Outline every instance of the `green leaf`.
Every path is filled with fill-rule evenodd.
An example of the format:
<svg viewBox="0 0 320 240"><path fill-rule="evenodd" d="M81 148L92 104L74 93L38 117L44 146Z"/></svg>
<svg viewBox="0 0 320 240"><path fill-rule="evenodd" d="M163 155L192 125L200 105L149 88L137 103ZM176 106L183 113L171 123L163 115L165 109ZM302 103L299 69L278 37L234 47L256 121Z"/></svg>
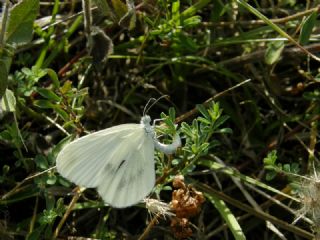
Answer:
<svg viewBox="0 0 320 240"><path fill-rule="evenodd" d="M32 66L32 68L27 68L25 67L20 70L25 74L25 75L28 79L34 83L38 82L39 80L47 74L47 71L43 69L36 66Z"/></svg>
<svg viewBox="0 0 320 240"><path fill-rule="evenodd" d="M11 64L15 49L16 48L8 44L7 44L2 48L0 48L0 97L4 95L5 91L8 86L8 76Z"/></svg>
<svg viewBox="0 0 320 240"><path fill-rule="evenodd" d="M5 130L1 132L0 133L0 140L7 141L11 141L12 139L10 132L7 128L6 130Z"/></svg>
<svg viewBox="0 0 320 240"><path fill-rule="evenodd" d="M173 35L174 37L174 42L172 45L173 49L177 50L178 51L196 51L198 48L199 47L195 40L186 34L182 32L177 32Z"/></svg>
<svg viewBox="0 0 320 240"><path fill-rule="evenodd" d="M8 72L9 72L10 67L11 65L12 59L14 55L16 48L14 45L7 44L2 48L0 48L0 59L3 60Z"/></svg>
<svg viewBox="0 0 320 240"><path fill-rule="evenodd" d="M15 112L16 108L16 99L13 92L11 90L7 89L6 88L5 94L1 100L1 107L4 111L11 112Z"/></svg>
<svg viewBox="0 0 320 240"><path fill-rule="evenodd" d="M3 60L0 59L0 97L4 95L8 85L8 72L5 64Z"/></svg>
<svg viewBox="0 0 320 240"><path fill-rule="evenodd" d="M207 119L211 119L209 114L207 110L204 106L199 104L200 105L196 105L197 110Z"/></svg>
<svg viewBox="0 0 320 240"><path fill-rule="evenodd" d="M200 16L196 15L197 16L193 16L189 18L183 20L183 27L186 28L194 27L200 24L202 20L202 18Z"/></svg>
<svg viewBox="0 0 320 240"><path fill-rule="evenodd" d="M272 151L268 153L267 157L265 157L263 161L265 166L269 165L274 166L276 162L277 158L277 152L276 150L272 150Z"/></svg>
<svg viewBox="0 0 320 240"><path fill-rule="evenodd" d="M292 163L291 166L291 172L296 174L300 172L300 165L297 163Z"/></svg>
<svg viewBox="0 0 320 240"><path fill-rule="evenodd" d="M173 22L176 26L180 26L180 0L176 0L172 1L172 10L171 8L172 16L172 24Z"/></svg>
<svg viewBox="0 0 320 240"><path fill-rule="evenodd" d="M54 162L59 152L68 144L73 140L75 136L71 135L69 136L68 136L61 140L58 144L54 146L51 152L50 152L48 157L52 158Z"/></svg>
<svg viewBox="0 0 320 240"><path fill-rule="evenodd" d="M41 239L41 235L46 226L47 225L40 225L39 227L35 229L30 233L28 235L26 239L29 240L36 240Z"/></svg>
<svg viewBox="0 0 320 240"><path fill-rule="evenodd" d="M206 125L210 125L212 123L210 121L205 118L201 117L198 117L197 120L202 123Z"/></svg>
<svg viewBox="0 0 320 240"><path fill-rule="evenodd" d="M220 18L224 13L226 8L227 8L229 4L224 4L219 0L213 0L213 6L214 6L212 10L211 9L211 14L210 18L212 22L218 22Z"/></svg>
<svg viewBox="0 0 320 240"><path fill-rule="evenodd" d="M228 229L230 229L233 235L234 239L239 240L245 240L246 238L244 233L242 229L235 216L223 200L219 199L219 197L211 193L204 193L207 198L215 207L219 212L221 216L224 220L228 226Z"/></svg>
<svg viewBox="0 0 320 240"><path fill-rule="evenodd" d="M280 195L285 197L286 198L299 202L300 201L296 198L292 196L282 192L277 189L270 186L260 181L240 173L237 171L224 165L218 163L211 160L202 160L198 162L198 163L211 169L211 170L218 171L218 170L230 176L232 176L238 178L242 181L249 183L264 189Z"/></svg>
<svg viewBox="0 0 320 240"><path fill-rule="evenodd" d="M284 41L274 41L269 43L265 54L265 60L266 64L271 65L278 61L280 59L282 51L283 51L285 44L284 46Z"/></svg>
<svg viewBox="0 0 320 240"><path fill-rule="evenodd" d="M167 125L168 129L167 135L170 132L175 131L175 126L173 121L175 120L175 113L173 109L173 111L169 109L169 116L168 116L164 113L163 112L160 114L161 118L166 125Z"/></svg>
<svg viewBox="0 0 320 240"><path fill-rule="evenodd" d="M283 171L287 172L291 172L291 168L290 164L284 164L283 167Z"/></svg>
<svg viewBox="0 0 320 240"><path fill-rule="evenodd" d="M48 185L52 185L55 184L57 180L57 176L53 175L49 175L47 179L46 178L46 182Z"/></svg>
<svg viewBox="0 0 320 240"><path fill-rule="evenodd" d="M10 15L6 35L6 42L10 44L11 43L18 45L27 43L31 41L34 21L38 13L39 7L39 0L21 0L18 4L14 5L10 12Z"/></svg>
<svg viewBox="0 0 320 240"><path fill-rule="evenodd" d="M108 4L106 0L94 0L94 2L97 6L101 13L106 16L111 16L114 20L116 17L111 9Z"/></svg>
<svg viewBox="0 0 320 240"><path fill-rule="evenodd" d="M127 11L120 19L118 23L121 26L127 29L131 30L135 28L136 24L136 14L134 2L133 0L126 0Z"/></svg>
<svg viewBox="0 0 320 240"><path fill-rule="evenodd" d="M199 152L203 155L206 155L209 147L209 143L204 143L198 148L197 152Z"/></svg>
<svg viewBox="0 0 320 240"><path fill-rule="evenodd" d="M316 22L317 16L318 15L317 11L315 11L309 16L308 16L302 24L301 30L299 38L299 41L301 45L307 45L309 42L309 40Z"/></svg>
<svg viewBox="0 0 320 240"><path fill-rule="evenodd" d="M62 109L61 109L60 105L55 105L54 110L55 108L56 113L66 122L68 122L70 119L69 114Z"/></svg>
<svg viewBox="0 0 320 240"><path fill-rule="evenodd" d="M67 94L70 90L71 92L72 86L72 82L68 80L64 82L63 86L59 87L61 88L59 89L62 94Z"/></svg>
<svg viewBox="0 0 320 240"><path fill-rule="evenodd" d="M232 134L233 132L231 128L223 128L216 131L218 133L228 134Z"/></svg>
<svg viewBox="0 0 320 240"><path fill-rule="evenodd" d="M53 85L55 88L59 88L60 87L60 83L57 73L53 70L49 68L46 69L48 75L49 75L52 81Z"/></svg>
<svg viewBox="0 0 320 240"><path fill-rule="evenodd" d="M43 211L43 215L39 220L40 224L44 224L45 225L53 223L53 222L58 215L56 213L53 209L49 210L45 210Z"/></svg>
<svg viewBox="0 0 320 240"><path fill-rule="evenodd" d="M190 137L194 136L193 135L191 127L186 123L184 122L181 123L181 128L182 132L183 132Z"/></svg>
<svg viewBox="0 0 320 240"><path fill-rule="evenodd" d="M197 1L196 3L192 5L181 13L180 16L183 19L190 17L196 14L197 11L199 11L209 4L213 3L212 2L212 0L200 0L202 1Z"/></svg>
<svg viewBox="0 0 320 240"><path fill-rule="evenodd" d="M45 156L43 155L38 154L34 159L35 162L37 166L38 167L45 170L46 168L47 170L49 166L47 160Z"/></svg>
<svg viewBox="0 0 320 240"><path fill-rule="evenodd" d="M110 1L112 5L113 10L114 10L113 12L119 20L128 12L128 8L127 8L126 4L125 4L120 0L110 0Z"/></svg>
<svg viewBox="0 0 320 240"><path fill-rule="evenodd" d="M319 101L320 99L320 92L318 90L314 90L314 92L305 92L303 93L303 97L308 100L314 101L317 100Z"/></svg>
<svg viewBox="0 0 320 240"><path fill-rule="evenodd" d="M314 78L314 79L316 82L320 82L320 74L318 73Z"/></svg>
<svg viewBox="0 0 320 240"><path fill-rule="evenodd" d="M44 88L37 88L37 90L36 91L42 96L50 100L58 102L62 99L58 96L51 90Z"/></svg>
<svg viewBox="0 0 320 240"><path fill-rule="evenodd" d="M277 176L277 172L275 171L270 171L268 172L267 172L265 177L267 181L271 181L272 180Z"/></svg>
<svg viewBox="0 0 320 240"><path fill-rule="evenodd" d="M217 129L219 127L229 119L229 116L225 115L220 117L219 117L214 124L214 129Z"/></svg>
<svg viewBox="0 0 320 240"><path fill-rule="evenodd" d="M49 101L47 100L35 100L33 103L34 105L40 108L48 109L49 108L53 108L56 106Z"/></svg>
<svg viewBox="0 0 320 240"><path fill-rule="evenodd" d="M172 107L170 107L169 110L169 115L171 120L174 121L175 121L176 116L175 109Z"/></svg>

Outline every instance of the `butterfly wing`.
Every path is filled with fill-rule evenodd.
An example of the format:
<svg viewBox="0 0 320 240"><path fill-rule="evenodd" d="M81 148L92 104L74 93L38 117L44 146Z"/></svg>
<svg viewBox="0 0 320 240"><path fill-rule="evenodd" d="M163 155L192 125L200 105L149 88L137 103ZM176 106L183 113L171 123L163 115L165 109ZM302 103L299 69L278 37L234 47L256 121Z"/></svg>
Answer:
<svg viewBox="0 0 320 240"><path fill-rule="evenodd" d="M108 164L113 164L117 165L121 159L121 152L124 156L127 153L119 151L123 146L122 142L126 140L130 134L142 132L142 130L139 124L125 124L109 128L87 135L76 140L67 145L58 155L56 161L57 169L60 174L69 180L79 185L86 187L97 187L100 183L102 171Z"/></svg>
<svg viewBox="0 0 320 240"><path fill-rule="evenodd" d="M154 147L153 138L149 135L144 130L140 133L132 133L130 137L124 141L121 147L119 147L119 150L126 154L120 154L114 158L117 159L121 159L120 163L114 164L112 160L103 170L101 181L98 187L98 191L106 203L119 208L127 207L135 204L142 200L147 195L148 195L154 186L155 182L154 155Z"/></svg>

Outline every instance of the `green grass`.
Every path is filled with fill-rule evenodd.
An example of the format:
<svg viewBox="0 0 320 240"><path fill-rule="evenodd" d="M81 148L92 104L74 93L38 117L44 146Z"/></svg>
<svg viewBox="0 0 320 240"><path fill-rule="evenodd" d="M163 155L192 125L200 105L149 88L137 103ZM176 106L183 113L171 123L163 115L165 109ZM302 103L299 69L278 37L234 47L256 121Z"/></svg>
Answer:
<svg viewBox="0 0 320 240"><path fill-rule="evenodd" d="M48 1L22 0L17 5L3 0L0 29L0 184L0 239L66 239L70 237L104 239L311 239L320 234L318 160L319 81L318 56L319 40L318 1L225 1L221 0L124 2L119 0ZM177 131L182 139L182 145L172 156L155 151L156 185L150 195L151 199L159 199L163 203L146 202L124 209L116 209L105 204L95 189L84 189L63 178L55 169L56 157L63 147L77 137L123 123L138 123L149 99L165 96L147 111L153 119L163 119L157 123L156 133L162 143L169 143Z"/></svg>

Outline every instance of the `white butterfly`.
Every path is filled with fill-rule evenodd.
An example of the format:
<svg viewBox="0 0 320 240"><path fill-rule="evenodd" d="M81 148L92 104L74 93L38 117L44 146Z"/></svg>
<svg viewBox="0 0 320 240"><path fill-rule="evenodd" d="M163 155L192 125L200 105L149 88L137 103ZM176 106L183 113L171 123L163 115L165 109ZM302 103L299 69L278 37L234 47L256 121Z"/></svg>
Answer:
<svg viewBox="0 0 320 240"><path fill-rule="evenodd" d="M177 133L172 144L166 145L159 142L156 138L153 126L150 125L151 119L147 114L141 118L140 124L124 124L105 129L82 137L68 144L57 156L56 163L58 172L64 177L78 185L90 188L96 188L105 202L113 207L122 208L136 204L148 195L151 191L155 184L154 147L167 154L173 153L181 144L180 136Z"/></svg>

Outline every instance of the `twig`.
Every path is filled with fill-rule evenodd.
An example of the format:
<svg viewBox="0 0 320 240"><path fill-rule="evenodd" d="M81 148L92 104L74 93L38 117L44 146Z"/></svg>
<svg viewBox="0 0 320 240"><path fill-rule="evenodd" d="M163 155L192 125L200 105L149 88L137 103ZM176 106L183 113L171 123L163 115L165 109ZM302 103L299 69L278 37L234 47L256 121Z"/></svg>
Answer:
<svg viewBox="0 0 320 240"><path fill-rule="evenodd" d="M203 22L202 25L206 27L217 26L229 26L233 24L240 25L248 26L249 25L260 25L267 24L262 20L248 20L250 21L245 21L223 22L223 21L215 23L216 22ZM317 11L318 13L320 6L317 7L313 8L300 12L290 15L286 17L275 19L270 19L271 22L276 23L286 23L289 21L297 19L305 16L310 14L311 13Z"/></svg>
<svg viewBox="0 0 320 240"><path fill-rule="evenodd" d="M233 66L234 66L238 67L242 65L239 64L245 64L250 62L261 61L261 58L264 57L266 50L260 50L244 55L235 57L224 61L221 61L219 64L233 68ZM291 55L295 57L297 59L298 55L302 55L304 54L302 50L300 48L296 47L293 47L289 48L285 48L282 53L285 57L287 55ZM310 52L315 53L320 51L320 44L318 43L314 43L304 47Z"/></svg>
<svg viewBox="0 0 320 240"><path fill-rule="evenodd" d="M253 7L245 1L243 0L236 0L239 4L245 8L250 12L259 18L272 28L275 31L283 37L287 38L288 40L299 48L300 48L302 52L303 52L310 57L315 60L320 62L320 58L310 52L302 46L292 37L286 32L282 30L279 26L274 23L264 15L257 10L257 9Z"/></svg>
<svg viewBox="0 0 320 240"><path fill-rule="evenodd" d="M247 79L247 80L241 82L223 91L218 93L212 97L206 100L203 104L206 107L213 101L220 97L221 97L227 93L234 90L235 89L251 81L251 79ZM191 110L180 116L176 118L175 122L177 123L181 122L186 119L194 115L198 112L197 108L195 108Z"/></svg>
<svg viewBox="0 0 320 240"><path fill-rule="evenodd" d="M84 28L87 40L87 47L92 47L91 27L92 25L92 18L90 6L91 4L91 0L82 0L82 8L84 9L83 14L84 12Z"/></svg>
<svg viewBox="0 0 320 240"><path fill-rule="evenodd" d="M29 230L29 234L31 234L33 232L35 223L37 218L37 211L39 202L39 198L37 195L35 204L34 208L33 215L30 222Z"/></svg>
<svg viewBox="0 0 320 240"><path fill-rule="evenodd" d="M158 215L156 215L151 221L148 225L147 227L138 239L138 240L142 240L146 239L146 238L154 225L156 224L158 219Z"/></svg>
<svg viewBox="0 0 320 240"><path fill-rule="evenodd" d="M73 209L74 206L78 200L81 194L81 190L80 187L77 187L76 189L76 193L72 199L65 213L59 223L56 229L55 229L53 238L55 239L58 236L61 229Z"/></svg>
<svg viewBox="0 0 320 240"><path fill-rule="evenodd" d="M306 230L293 226L285 221L279 219L263 211L258 211L251 207L227 195L208 186L204 184L196 182L193 182L193 184L197 189L207 193L209 194L213 194L217 196L222 200L244 211L252 214L252 215L261 219L268 220L276 225L297 235L303 237L307 239L314 239L314 235L311 233L306 231Z"/></svg>
<svg viewBox="0 0 320 240"><path fill-rule="evenodd" d="M43 174L56 168L56 166L52 167L39 173L37 173L28 177L27 177L20 182L12 189L0 198L2 199L0 200L4 200L6 199L10 196L16 192L16 190L20 188L25 182L34 178Z"/></svg>

